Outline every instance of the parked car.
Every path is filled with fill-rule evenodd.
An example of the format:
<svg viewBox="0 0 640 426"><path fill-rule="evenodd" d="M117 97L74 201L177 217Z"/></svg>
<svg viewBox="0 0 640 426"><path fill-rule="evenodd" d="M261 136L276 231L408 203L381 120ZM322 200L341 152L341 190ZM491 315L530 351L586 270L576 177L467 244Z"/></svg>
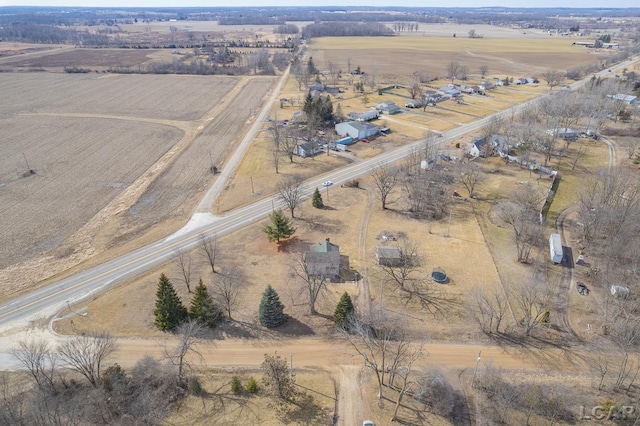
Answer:
<svg viewBox="0 0 640 426"><path fill-rule="evenodd" d="M363 143L369 143L370 141L368 139L364 138L359 140Z"/></svg>
<svg viewBox="0 0 640 426"><path fill-rule="evenodd" d="M364 422L363 420L363 426L375 426L373 422L374 421L369 420L365 420Z"/></svg>

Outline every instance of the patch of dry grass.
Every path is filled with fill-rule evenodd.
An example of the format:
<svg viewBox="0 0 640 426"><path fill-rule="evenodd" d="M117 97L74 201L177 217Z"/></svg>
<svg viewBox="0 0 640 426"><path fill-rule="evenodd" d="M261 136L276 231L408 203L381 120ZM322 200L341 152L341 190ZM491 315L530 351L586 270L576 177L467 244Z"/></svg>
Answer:
<svg viewBox="0 0 640 426"><path fill-rule="evenodd" d="M258 370L241 370L232 372L226 371L202 371L197 375L205 392L202 396L188 396L182 403L179 409L174 411L165 421L169 424L180 425L257 425L293 425L330 424L333 417L336 397L333 382L329 374L320 370L295 370L296 380L296 387L299 393L295 403L285 404L277 410L272 406L272 399L266 395L261 382L262 372ZM230 382L234 375L238 377L245 388L250 377L256 378L259 386L257 394L250 394L245 390L239 395L234 395L231 391Z"/></svg>

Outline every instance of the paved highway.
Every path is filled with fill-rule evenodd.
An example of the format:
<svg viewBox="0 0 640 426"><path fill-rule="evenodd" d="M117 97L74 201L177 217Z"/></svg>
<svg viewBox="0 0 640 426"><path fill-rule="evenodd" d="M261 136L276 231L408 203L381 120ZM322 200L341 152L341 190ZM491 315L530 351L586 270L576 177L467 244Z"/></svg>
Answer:
<svg viewBox="0 0 640 426"><path fill-rule="evenodd" d="M30 321L54 315L71 303L75 303L116 284L140 274L170 260L177 249L188 250L198 246L200 236L224 235L263 219L275 208L283 207L282 202L275 195L234 211L224 216L214 216L208 213L197 212L196 215L205 215L207 219L200 221L191 221L184 229L165 239L143 247L134 251L41 288L7 301L0 305L0 333L27 326ZM304 183L303 190L305 197L310 197L316 187L321 187L322 182L329 180L337 185L367 174L375 167L396 162L406 157L425 141L419 140L412 143L370 159L347 166L335 171L315 178ZM535 105L541 98L539 97L506 110L443 133L443 137L437 140L440 144L460 137L469 132L476 131L485 125L495 116L509 117ZM588 78L570 85L573 90L586 83ZM627 67L634 61L630 60L615 67L616 69ZM611 75L605 70L598 74L602 76Z"/></svg>

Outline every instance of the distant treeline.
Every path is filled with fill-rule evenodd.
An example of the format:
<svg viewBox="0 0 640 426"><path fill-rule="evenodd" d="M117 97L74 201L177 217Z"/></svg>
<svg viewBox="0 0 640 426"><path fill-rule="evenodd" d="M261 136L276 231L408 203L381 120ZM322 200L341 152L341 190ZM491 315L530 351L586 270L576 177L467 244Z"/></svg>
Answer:
<svg viewBox="0 0 640 426"><path fill-rule="evenodd" d="M312 24L304 27L302 34L302 38L308 38L334 36L392 36L395 34L392 29L381 23L360 23L358 22L347 25L337 22L323 22L325 23Z"/></svg>

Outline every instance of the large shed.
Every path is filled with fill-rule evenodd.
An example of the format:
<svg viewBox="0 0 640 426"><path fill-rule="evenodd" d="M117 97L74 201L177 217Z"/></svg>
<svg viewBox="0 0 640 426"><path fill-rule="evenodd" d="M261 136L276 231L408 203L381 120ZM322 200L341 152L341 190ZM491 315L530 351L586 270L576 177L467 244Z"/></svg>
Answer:
<svg viewBox="0 0 640 426"><path fill-rule="evenodd" d="M357 122L352 121L348 122L339 123L335 125L335 130L337 134L342 136L347 135L357 140L375 135L379 132L379 128L371 123Z"/></svg>

